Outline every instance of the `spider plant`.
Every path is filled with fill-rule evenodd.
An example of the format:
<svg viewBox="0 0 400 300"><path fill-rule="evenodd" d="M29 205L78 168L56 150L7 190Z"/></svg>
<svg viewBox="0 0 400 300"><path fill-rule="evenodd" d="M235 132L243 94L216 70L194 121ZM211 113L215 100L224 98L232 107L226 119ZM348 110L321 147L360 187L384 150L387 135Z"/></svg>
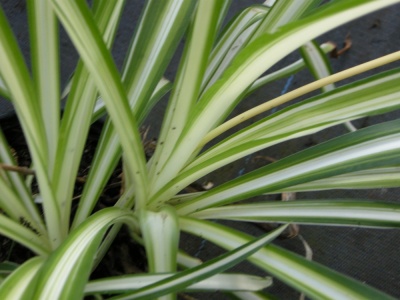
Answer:
<svg viewBox="0 0 400 300"><path fill-rule="evenodd" d="M146 2L120 72L115 65L111 51L125 1L94 0L90 7L85 1L27 0L31 48L31 71L25 61L4 14L0 9L1 94L13 103L32 157L31 169L39 187L39 194L34 194L31 189L32 175L25 179L17 172L8 171L7 166L18 168L5 138L0 134L0 159L3 167L0 174L0 233L32 250L37 255L21 265L2 264L4 276L0 289L1 299L78 299L88 295L107 295L113 299L173 299L180 291L221 290L241 299L265 299L274 277L312 298L387 299L389 295L271 243L291 223L321 225L395 228L400 226L400 204L361 199L315 199L277 202L268 200L268 194L336 189L389 188L399 186L400 144L400 122L395 120L353 131L302 151L225 182L207 191L185 192L185 187L216 170L260 150L337 125L363 117L386 113L400 107L400 69L392 69L335 89L334 83L399 59L400 52L394 53L332 75L326 53L333 49L331 44L318 45L313 39L347 22L400 1L338 0L326 4L320 0L270 0L250 6L239 13L224 26L224 17L230 5L229 1L150 0ZM91 271L100 263L122 225L127 224L134 239L145 247L149 273L90 280ZM295 73L305 67L311 70L317 80L233 117L229 117L236 106L259 87ZM76 213L71 214L75 181L91 124L103 116L107 116ZM168 102L154 155L147 161L139 129L154 106L168 91ZM64 27L81 59L67 87L60 87L59 25ZM180 231L200 237L226 249L226 253L204 262L179 249ZM113 207L92 211L121 157L123 162L123 184L120 197ZM232 220L240 222L277 222L283 225L260 237L255 237L212 220ZM232 266L246 259L273 278L224 272ZM323 93L287 106L250 125L236 127L246 120L319 89ZM171 82L163 76L182 38L184 46L175 80ZM303 57L294 63L267 75L262 75L287 55L299 49ZM60 119L60 95L66 95L66 105ZM243 200L254 198L258 201L250 203Z"/></svg>

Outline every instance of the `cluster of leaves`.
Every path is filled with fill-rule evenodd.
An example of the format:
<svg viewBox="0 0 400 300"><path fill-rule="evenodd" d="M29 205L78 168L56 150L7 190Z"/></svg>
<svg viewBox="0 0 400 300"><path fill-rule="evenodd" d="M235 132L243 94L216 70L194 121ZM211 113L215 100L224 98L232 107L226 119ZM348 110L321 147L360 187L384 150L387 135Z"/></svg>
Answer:
<svg viewBox="0 0 400 300"><path fill-rule="evenodd" d="M129 48L122 71L118 71L110 53L125 1L94 0L91 8L83 1L45 0L27 0L31 41L31 72L27 67L4 14L0 9L1 94L12 102L24 132L32 159L32 169L40 191L38 196L31 192L32 174L24 179L20 174L1 170L0 233L31 249L37 256L11 271L0 286L0 299L78 299L87 294L114 294L113 299L174 298L177 292L185 290L224 290L239 298L264 299L268 295L256 292L272 284L270 279L241 274L224 274L225 270L245 259L296 289L314 298L391 298L385 294L270 243L285 229L284 225L260 238L255 238L237 230L208 221L215 218L240 221L396 227L400 224L400 208L398 204L359 200L323 199L278 202L262 201L255 204L234 203L256 196L274 193L343 188L399 187L400 143L400 121L391 121L352 132L295 154L203 192L177 194L191 183L221 167L262 149L345 122L398 109L400 105L399 68L338 88L333 87L334 82L400 58L400 53L395 53L339 73L332 75L324 53L332 49L331 45L318 45L310 40L346 22L400 1L338 0L322 5L322 0L268 0L261 5L253 5L242 11L221 30L230 1L148 0ZM145 246L149 273L89 281L91 271L101 260L122 224L126 224L137 241ZM226 121L233 109L259 86L293 74L307 66L318 80L297 90L267 102ZM108 114L75 215L70 219L74 185L90 124ZM63 115L60 120L60 61L58 45L58 23L64 27L81 58L65 92L67 99ZM155 153L147 163L139 129L143 121L157 101L170 90L170 95ZM180 231L200 236L229 251L203 264L178 248ZM124 185L122 194L114 206L93 213L93 209L121 156L123 160ZM207 150L201 151L208 142L247 119L318 88L323 88L323 93L281 110L225 137ZM184 36L185 46L174 83L169 82L163 75L179 43ZM284 57L300 48L303 58L291 65L263 77L264 72ZM0 160L3 165L17 166L5 138L0 134Z"/></svg>

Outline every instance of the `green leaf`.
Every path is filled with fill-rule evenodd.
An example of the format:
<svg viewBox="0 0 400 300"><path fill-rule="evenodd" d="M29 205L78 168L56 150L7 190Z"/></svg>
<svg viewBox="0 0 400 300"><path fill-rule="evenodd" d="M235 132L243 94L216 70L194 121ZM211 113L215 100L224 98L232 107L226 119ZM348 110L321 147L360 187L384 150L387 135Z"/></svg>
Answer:
<svg viewBox="0 0 400 300"><path fill-rule="evenodd" d="M241 274L217 274L188 286L184 291L240 291L244 290L249 291L258 291L272 285L272 281L270 277L263 277ZM102 293L120 293L135 290L160 281L176 274L173 273L165 273L163 274L157 274L129 275L118 277L105 278L92 281L87 284L85 288L85 294Z"/></svg>
<svg viewBox="0 0 400 300"><path fill-rule="evenodd" d="M143 120L145 108L156 86L161 79L166 68L179 42L187 27L195 7L196 1L167 0L163 1L151 0L147 2L133 40L128 51L128 55L125 62L122 77L130 103L133 108L134 113L138 120Z"/></svg>
<svg viewBox="0 0 400 300"><path fill-rule="evenodd" d="M327 58L325 54L315 41L313 42L309 42L304 45L301 49L301 53L308 67L316 80L326 77L332 74L332 69L330 63ZM322 92L327 92L333 90L336 86L332 83L321 88ZM345 125L351 132L357 130L351 122L347 121Z"/></svg>
<svg viewBox="0 0 400 300"><path fill-rule="evenodd" d="M7 86L6 86L4 81L0 76L0 95L5 98L8 99L10 98L10 96Z"/></svg>
<svg viewBox="0 0 400 300"><path fill-rule="evenodd" d="M322 0L291 0L289 1L281 1L274 3L276 1L266 1L261 5L254 5L244 10L230 22L225 30L224 34L218 42L210 58L210 62L203 82L206 86L204 90L208 89L213 84L220 78L223 73L240 51L250 42L264 33L272 33L276 31L278 27L297 19L306 11L318 4Z"/></svg>
<svg viewBox="0 0 400 300"><path fill-rule="evenodd" d="M254 82L249 88L246 92L244 98L246 97L260 87L276 80L284 78L296 73L305 68L306 66L304 59L299 59L293 63L283 68L271 73L261 77ZM335 47L334 43L328 42L320 45L319 47L324 53L328 53L332 51Z"/></svg>
<svg viewBox="0 0 400 300"><path fill-rule="evenodd" d="M1 76L4 83L8 88L9 92L18 115L27 119L21 120L22 125L26 130L28 141L28 143L36 143L33 145L38 145L37 148L46 145L43 131L44 129L41 120L39 108L35 94L35 89L27 67L25 63L21 52L4 13L0 7L0 51L1 55L5 60L0 69ZM40 150L45 151L46 147ZM37 153L42 154L42 152Z"/></svg>
<svg viewBox="0 0 400 300"><path fill-rule="evenodd" d="M0 263L0 273L1 277L5 277L7 276L18 268L20 265L16 263L9 261L4 261Z"/></svg>
<svg viewBox="0 0 400 300"><path fill-rule="evenodd" d="M142 114L147 117L149 113L156 103L158 103L164 95L165 96L172 88L172 83L167 79L163 77L159 82L155 88L150 98L147 102Z"/></svg>
<svg viewBox="0 0 400 300"><path fill-rule="evenodd" d="M31 286L33 286L37 279L38 272L45 260L43 257L35 257L30 259L20 266L0 284L0 295L1 299L32 299L33 294L34 290Z"/></svg>
<svg viewBox="0 0 400 300"><path fill-rule="evenodd" d="M383 227L393 228L400 227L400 205L391 203L384 203L375 201L363 201L335 199L323 200L305 200L290 201L268 202L254 204L234 205L208 209L191 214L191 217L203 219L223 219L254 222L291 222L305 224L312 224L342 226Z"/></svg>
<svg viewBox="0 0 400 300"><path fill-rule="evenodd" d="M381 73L370 77L336 89L329 93L314 97L284 109L253 124L235 133L200 156L192 165L198 164L208 158L225 151L224 149L243 145L247 142L251 142L255 140L267 139L275 137L275 143L281 142L287 139L310 134L334 125L340 124L344 121L387 112L393 110L398 109L400 103L398 97L400 90L396 83L400 75L400 69L395 69L390 71ZM280 125L285 122L284 128ZM268 146L273 145L268 142Z"/></svg>
<svg viewBox="0 0 400 300"><path fill-rule="evenodd" d="M154 88L159 85L163 73L182 35L189 20L195 2L187 1L169 0L171 1L152 1L147 3L148 7L140 21L137 33L129 49L129 53L124 66L123 77L124 85L127 86L130 105L136 107L142 107L138 116L138 123L142 122L145 115L161 94L157 93L153 94ZM99 142L81 199L82 205L79 209L73 227L76 226L88 216L93 208L101 192L111 175L121 156L121 150L119 138L115 133L114 126L110 121L106 121ZM169 88L167 83L167 88L160 87L163 94ZM175 17L171 23L171 16ZM160 17L155 19L155 14ZM144 55L147 59L142 59ZM151 95L151 100L147 97Z"/></svg>
<svg viewBox="0 0 400 300"><path fill-rule="evenodd" d="M112 124L108 122L104 125L104 129L97 150L93 159L92 164L79 204L72 226L72 229L82 222L89 216L95 205L98 199L120 159L121 151L118 138L115 133L115 130L106 130L106 127ZM150 106L156 103L166 93L170 90L172 84L167 80L164 77L159 83L156 88L149 103ZM98 103L99 107L94 109L93 118L102 113L101 106L104 106L103 100L100 98Z"/></svg>
<svg viewBox="0 0 400 300"><path fill-rule="evenodd" d="M262 19L270 9L265 3L262 5L253 5L243 10L225 27L223 32L217 42L210 55L206 71L204 75L202 86L203 91L208 89L219 78L239 52L248 42L252 35L259 25Z"/></svg>
<svg viewBox="0 0 400 300"><path fill-rule="evenodd" d="M108 227L116 223L122 222L131 225L137 226L136 220L132 212L116 208L105 208L90 217L70 234L66 240L51 255L46 261L41 270L38 280L35 293L35 299L80 299L83 295L85 285L88 280L96 250L102 239Z"/></svg>
<svg viewBox="0 0 400 300"><path fill-rule="evenodd" d="M249 261L290 286L305 293L309 297L313 299L392 299L393 298L365 284L348 277L312 261L306 259L289 251L271 244L269 244L249 258ZM180 224L182 230L191 234L202 237L227 250L234 249L244 243L251 241L253 237L232 228L211 222L181 217Z"/></svg>
<svg viewBox="0 0 400 300"><path fill-rule="evenodd" d="M52 176L53 166L55 162L58 140L60 116L60 81L59 54L58 23L49 1L27 1L30 36L30 43L32 67L33 79L35 84L39 106L41 110L41 114L45 129L48 148L48 165L50 177Z"/></svg>
<svg viewBox="0 0 400 300"><path fill-rule="evenodd" d="M36 96L35 88L20 50L2 9L0 7L0 56L4 60L0 69L0 74L9 90L14 106L17 115L24 133L36 171L36 178L40 187L41 195L43 199L44 213L49 232L50 240L54 249L62 241L63 235L59 222L60 218L60 211L50 181L47 158L48 156L47 150L48 148L44 126L40 110L40 105Z"/></svg>
<svg viewBox="0 0 400 300"><path fill-rule="evenodd" d="M400 121L396 120L377 125L347 134L290 156L275 163L266 166L219 186L189 201L178 206L178 214L188 214L208 207L230 203L264 193L275 191L295 185L333 176L370 168L391 165L400 163Z"/></svg>
<svg viewBox="0 0 400 300"><path fill-rule="evenodd" d="M333 72L330 63L327 58L325 54L316 42L312 41L313 42L307 42L304 46L300 48L302 56L307 66L315 79L319 79L331 75ZM322 92L327 92L333 90L335 87L333 83L322 88Z"/></svg>
<svg viewBox="0 0 400 300"><path fill-rule="evenodd" d="M31 225L29 226L35 229L40 234L46 236L47 234L43 220L23 179L21 175L16 172L8 172L0 169L1 174L0 179L0 188L2 192L0 196L0 208L9 215L8 216L17 221L23 220ZM12 166L16 166L15 160L10 150L11 148L5 138L1 130L0 131L0 162Z"/></svg>
<svg viewBox="0 0 400 300"><path fill-rule="evenodd" d="M338 81L343 80L348 78L387 64L400 60L400 51L392 53L367 62L318 80L315 81L289 92L254 107L230 119L211 131L206 135L198 146L198 150L211 140L237 125L275 107L279 106L322 87Z"/></svg>
<svg viewBox="0 0 400 300"><path fill-rule="evenodd" d="M168 64L171 59L178 44L185 30L194 9L195 1L189 1L171 0L163 1L156 1L152 0L147 2L128 51L123 70L122 79L126 88L129 101L140 124L156 101L158 97L154 97L155 90L161 89L160 84L164 81L162 77ZM100 105L96 110L94 118L104 111Z"/></svg>
<svg viewBox="0 0 400 300"><path fill-rule="evenodd" d="M58 141L58 145L56 161L54 172L53 182L56 187L58 201L63 205L63 217L62 219L64 230L68 230L70 223L70 213L73 193L76 182L76 178L90 127L92 121L88 117L92 112L98 90L94 82L90 77L90 73L85 67L82 61L80 61L72 79L71 88L64 111L60 131L60 138ZM113 2L107 1L102 1L96 7L94 13L94 19L99 30L102 34L107 47L111 48L113 42L116 34L117 25L123 10L124 1ZM81 200L78 206L86 205ZM100 186L95 186L100 190L102 190Z"/></svg>
<svg viewBox="0 0 400 300"><path fill-rule="evenodd" d="M153 199L169 199L179 191L191 183L205 175L227 164L260 150L285 141L314 133L331 126L350 120L366 116L382 113L399 108L400 88L398 84L400 77L400 69L395 69L349 85L338 88L331 92L318 96L288 107L249 126L235 133L203 153L183 170L178 176L167 184Z"/></svg>
<svg viewBox="0 0 400 300"><path fill-rule="evenodd" d="M396 166L397 167L390 167L374 168L332 177L327 178L289 187L279 192L291 192L312 191L334 189L361 189L384 188L394 188L400 186L400 167Z"/></svg>
<svg viewBox="0 0 400 300"><path fill-rule="evenodd" d="M196 267L191 268L153 284L147 286L136 291L135 292L112 298L113 299L149 299L149 297L154 298L175 291L181 290L194 283L209 277L215 274L220 273L238 263L261 248L261 247L275 239L287 226L282 226L274 231L247 243L239 246L237 248L215 258Z"/></svg>
<svg viewBox="0 0 400 300"><path fill-rule="evenodd" d="M266 1L265 3L273 2L272 10L271 9L258 27L251 40L252 41L259 37L265 33L273 33L277 31L280 27L289 23L297 20L305 14L320 4L323 0L287 0L285 1Z"/></svg>
<svg viewBox="0 0 400 300"><path fill-rule="evenodd" d="M56 0L52 0L55 12L66 30L95 82L106 104L107 109L115 127L121 142L122 147L125 151L125 161L128 166L134 180L136 188L137 202L138 206L144 205L148 188L146 179L147 173L145 162L145 158L138 129L137 122L130 110L127 97L116 67L110 53L105 45L98 29L85 2L73 2Z"/></svg>
<svg viewBox="0 0 400 300"><path fill-rule="evenodd" d="M176 175L198 151L197 147L204 136L213 128L224 120L236 105L238 97L263 73L276 62L309 40L351 20L383 7L399 2L399 0L377 1L350 0L334 2L326 8L299 21L288 24L275 33L262 35L243 49L221 79L201 97L189 118L190 122L186 126L172 153L169 157L162 170L156 174L155 180L157 188L152 193L157 193L160 188L169 182L171 177Z"/></svg>
<svg viewBox="0 0 400 300"><path fill-rule="evenodd" d="M187 122L189 114L192 110L201 92L201 85L204 74L206 70L208 58L212 48L218 28L220 16L224 11L225 4L225 0L219 1L199 1L193 21L189 29L189 33L186 40L186 44L175 81L171 96L168 103L167 112L163 122L158 145L153 157L150 172L150 176L158 172L166 158L164 156L169 154L173 148L179 136L184 129Z"/></svg>
<svg viewBox="0 0 400 300"><path fill-rule="evenodd" d="M146 104L142 114L145 116L149 115L148 114L154 106L162 97L170 91L172 87L172 83L167 79L163 77L159 82L155 88L151 97ZM96 101L92 116L92 123L104 116L105 116L106 112L106 110L104 102L100 96Z"/></svg>
<svg viewBox="0 0 400 300"><path fill-rule="evenodd" d="M46 255L50 252L51 248L50 242L47 236L43 235L39 232L35 232L36 228L32 227L29 221L22 218L18 221L11 220L10 218L0 213L0 233L4 236L8 237L13 240L21 244L30 249L34 252L40 255Z"/></svg>

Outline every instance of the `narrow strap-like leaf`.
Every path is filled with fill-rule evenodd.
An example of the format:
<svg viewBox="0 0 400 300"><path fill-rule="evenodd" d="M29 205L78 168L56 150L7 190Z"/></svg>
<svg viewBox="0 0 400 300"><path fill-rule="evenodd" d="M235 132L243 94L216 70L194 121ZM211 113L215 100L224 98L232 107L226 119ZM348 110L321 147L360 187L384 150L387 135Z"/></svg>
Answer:
<svg viewBox="0 0 400 300"><path fill-rule="evenodd" d="M318 44L314 41L310 41L300 48L302 56L307 66L315 79L319 79L333 74L331 66L326 56L322 51ZM336 87L332 84L322 87L322 91L326 92L330 91Z"/></svg>
<svg viewBox="0 0 400 300"><path fill-rule="evenodd" d="M51 246L47 236L42 235L38 232L35 232L35 228L30 228L29 220L25 220L21 219L21 223L17 221L12 220L8 217L1 214L0 217L0 234L9 238L15 241L28 248L38 255L47 255L51 250Z"/></svg>
<svg viewBox="0 0 400 300"><path fill-rule="evenodd" d="M325 55L322 50L315 41L306 43L303 47L300 48L302 56L312 74L316 80L326 77L332 74L332 69L330 63ZM327 92L333 90L336 86L332 83L321 88L322 92ZM353 124L349 121L344 123L347 128L351 131L355 131L356 129Z"/></svg>
<svg viewBox="0 0 400 300"><path fill-rule="evenodd" d="M10 275L6 279L0 286L0 299L32 299L33 294L34 290L34 284L37 278L37 275L41 267L45 260L43 257L35 257L30 259L23 264L19 267Z"/></svg>
<svg viewBox="0 0 400 300"><path fill-rule="evenodd" d="M280 79L290 76L305 68L306 66L304 59L300 59L285 67L274 72L261 77L254 82L246 92L246 95L243 97L246 97L253 92L262 86L274 81ZM328 53L332 51L335 47L334 43L328 42L319 46L324 53Z"/></svg>
<svg viewBox="0 0 400 300"><path fill-rule="evenodd" d="M89 277L93 261L97 248L101 241L108 227L116 223L122 222L137 227L137 221L130 210L122 210L118 208L106 208L94 214L72 232L60 247L51 254L44 264L38 277L34 299L79 299L83 296L84 288Z"/></svg>
<svg viewBox="0 0 400 300"><path fill-rule="evenodd" d="M178 211L181 214L191 213L208 207L232 202L295 185L315 180L365 169L396 164L400 164L400 121L396 120L377 125L344 135L300 152L274 163L261 168L217 187L179 206Z"/></svg>
<svg viewBox="0 0 400 300"><path fill-rule="evenodd" d="M125 161L128 166L133 178L135 182L137 197L137 203L139 206L144 204L148 190L147 181L147 172L145 164L145 157L136 120L131 112L126 94L117 69L109 52L99 32L86 3L82 2L75 2L52 0L54 7L56 13L69 35L97 86L106 104L107 109L119 136L122 147L125 149Z"/></svg>
<svg viewBox="0 0 400 300"><path fill-rule="evenodd" d="M1 192L0 201L0 207L11 217L19 221L22 219L30 223L31 227L43 235L47 235L45 228L44 220L43 220L28 188L22 176L16 172L11 172L3 171L7 173L0 177ZM10 151L10 147L4 136L2 131L0 129L0 161L7 165L16 166L16 163L12 154Z"/></svg>
<svg viewBox="0 0 400 300"><path fill-rule="evenodd" d="M0 95L5 98L8 99L10 98L10 95L8 89L5 84L4 80L0 77Z"/></svg>
<svg viewBox="0 0 400 300"><path fill-rule="evenodd" d="M58 37L59 31L57 20L50 2L46 0L41 0L37 1L27 1L28 9L32 68L33 78L36 90L39 105L45 129L48 149L48 159L49 176L52 176L53 168L55 162L58 140L60 117L60 80L59 76L60 72L59 61L59 41Z"/></svg>
<svg viewBox="0 0 400 300"><path fill-rule="evenodd" d="M182 36L186 29L192 13L197 1L167 0L163 1L151 0L146 3L141 19L138 24L134 38L128 50L128 54L125 62L122 77L130 103L138 120L144 119L143 112L150 97L161 78Z"/></svg>
<svg viewBox="0 0 400 300"><path fill-rule="evenodd" d="M375 188L379 189L386 188L394 188L400 186L400 166L390 167L375 168L349 173L343 175L335 176L306 183L286 188L281 192L295 192L324 190L335 189L371 189Z"/></svg>
<svg viewBox="0 0 400 300"><path fill-rule="evenodd" d="M36 178L40 187L41 195L43 199L44 213L49 232L50 241L55 248L60 243L63 236L60 224L60 210L56 200L53 188L50 184L47 156L48 149L43 121L40 110L40 105L36 96L35 88L20 50L2 9L0 7L0 55L2 58L2 64L0 70L1 75L9 91L11 97L28 145L36 173Z"/></svg>
<svg viewBox="0 0 400 300"><path fill-rule="evenodd" d="M124 65L123 77L124 83L127 87L130 104L141 108L137 108L139 123L143 121L146 113L155 102L156 98L152 100L145 97L152 95L155 86L159 83L167 64L185 29L192 11L194 2L173 0L169 1L152 1L148 3L148 7L139 23L139 27L137 35L129 48L129 53ZM82 206L79 210L73 226L75 226L84 220L93 208L103 188L111 175L121 156L121 148L119 138L116 134L114 126L110 121L106 121L99 142L82 196ZM155 21L153 7L161 17ZM171 16L175 17L173 23L169 22ZM141 59L144 54L148 59ZM167 36L174 37L167 40ZM148 80L143 80L145 75Z"/></svg>
<svg viewBox="0 0 400 300"><path fill-rule="evenodd" d="M86 117L92 112L98 90L94 81L90 77L90 73L85 67L82 61L80 61L74 74L71 85L71 90L68 96L62 119L60 130L60 138L58 142L57 158L54 168L54 173L53 182L56 187L58 201L64 204L64 210L62 222L64 230L68 230L70 223L70 212L74 188L76 183L76 177L86 143L91 122L90 118ZM108 48L112 46L116 33L117 24L123 11L124 0L115 1L99 1L94 10L94 19L100 32ZM78 212L81 206L86 204L80 200Z"/></svg>
<svg viewBox="0 0 400 300"><path fill-rule="evenodd" d="M400 69L393 69L393 70L372 76L367 79L358 81L336 89L330 93L317 96L288 107L238 131L200 156L192 165L195 165L205 159L213 156L225 149L243 145L248 142L280 135L283 137L307 135L336 124L342 123L343 121L355 119L370 115L378 114L397 109L400 103L398 97L400 89L396 82L400 77ZM285 122L284 128L280 125Z"/></svg>
<svg viewBox="0 0 400 300"><path fill-rule="evenodd" d="M312 224L342 226L383 227L391 228L400 227L400 205L391 203L384 203L376 201L361 201L336 199L322 200L302 200L293 201L267 202L257 204L235 205L209 209L191 214L195 218L218 219L224 219L257 222L292 222L304 224Z"/></svg>
<svg viewBox="0 0 400 300"><path fill-rule="evenodd" d="M222 273L210 277L187 287L184 291L244 291L257 291L272 285L272 281L270 277L261 277L252 275L238 274L228 274ZM120 293L135 290L162 280L174 275L174 273L165 273L163 274L137 274L120 277L116 276L114 277L95 280L88 283L85 288L85 294L100 293Z"/></svg>
<svg viewBox="0 0 400 300"><path fill-rule="evenodd" d="M369 286L314 262L306 259L289 251L271 244L269 244L249 258L249 261L285 283L303 292L311 298L316 299L393 299L392 297ZM232 228L212 222L182 217L180 220L180 224L183 231L199 236L227 250L233 249L246 242L251 241L253 237Z"/></svg>
<svg viewBox="0 0 400 300"><path fill-rule="evenodd" d="M365 116L377 114L396 109L400 106L400 88L398 84L400 77L399 69L395 69L349 85L338 88L329 93L318 96L288 107L251 125L240 130L203 153L183 170L178 176L166 185L154 199L160 198L168 199L186 186L210 172L227 164L257 151L284 141L317 132L325 128L341 123L346 120L350 120Z"/></svg>
<svg viewBox="0 0 400 300"><path fill-rule="evenodd" d="M187 37L184 51L176 77L174 85L168 105L166 115L164 119L159 139L158 146L153 156L150 171L150 177L154 178L153 174L157 173L162 168L165 161L175 145L188 120L189 115L197 101L200 93L202 80L207 66L207 62L217 33L220 16L223 12L225 0L218 1L199 1L193 21L189 29L189 33Z"/></svg>
<svg viewBox="0 0 400 300"><path fill-rule="evenodd" d="M164 168L156 174L156 186L161 188L170 181L171 175L175 176L189 161L198 150L198 146L203 137L213 128L224 120L236 105L241 94L265 71L276 62L309 40L339 25L380 8L399 2L399 0L377 1L349 0L345 2L341 1L329 4L326 9L323 9L316 13L312 14L301 20L284 26L274 34L266 34L261 36L242 50L220 80L202 96L189 119L190 120L176 145L173 153L165 164ZM157 189L152 193L157 193Z"/></svg>
<svg viewBox="0 0 400 300"><path fill-rule="evenodd" d="M168 293L171 291L181 290L194 283L218 273L220 273L243 260L277 237L287 226L281 226L281 227L261 237L242 245L239 247L200 265L183 271L177 274L155 283L128 294L111 298L114 299L145 299L154 298Z"/></svg>
<svg viewBox="0 0 400 300"><path fill-rule="evenodd" d="M297 20L306 13L314 8L323 1L321 0L291 0L281 1L266 1L266 3L273 2L273 6L272 7L266 16L258 27L252 38L253 41L260 36L265 33L273 33L277 31L280 27L289 23Z"/></svg>
<svg viewBox="0 0 400 300"><path fill-rule="evenodd" d="M257 29L261 21L268 11L269 11L270 7L264 3L263 5L254 5L247 8L242 11L228 23L216 44L209 58L207 69L204 75L202 86L202 91L206 90L215 83L215 81L219 79L221 75L244 46L246 46L255 30Z"/></svg>

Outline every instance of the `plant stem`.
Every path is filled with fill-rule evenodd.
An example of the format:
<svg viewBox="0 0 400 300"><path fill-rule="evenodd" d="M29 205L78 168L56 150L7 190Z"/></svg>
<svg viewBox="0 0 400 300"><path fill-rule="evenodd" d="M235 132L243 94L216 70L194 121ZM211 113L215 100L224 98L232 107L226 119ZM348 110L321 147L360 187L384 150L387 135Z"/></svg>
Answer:
<svg viewBox="0 0 400 300"><path fill-rule="evenodd" d="M283 104L303 95L333 83L359 74L367 71L393 62L400 59L400 51L395 52L348 69L315 81L267 102L264 103L244 112L222 124L211 131L203 138L198 147L200 149L207 143L228 130L249 119L275 107L279 105Z"/></svg>
<svg viewBox="0 0 400 300"><path fill-rule="evenodd" d="M0 163L0 169L2 169L8 171L17 172L24 175L35 175L35 172L32 170L26 167L22 167L18 166L10 165L2 163Z"/></svg>

